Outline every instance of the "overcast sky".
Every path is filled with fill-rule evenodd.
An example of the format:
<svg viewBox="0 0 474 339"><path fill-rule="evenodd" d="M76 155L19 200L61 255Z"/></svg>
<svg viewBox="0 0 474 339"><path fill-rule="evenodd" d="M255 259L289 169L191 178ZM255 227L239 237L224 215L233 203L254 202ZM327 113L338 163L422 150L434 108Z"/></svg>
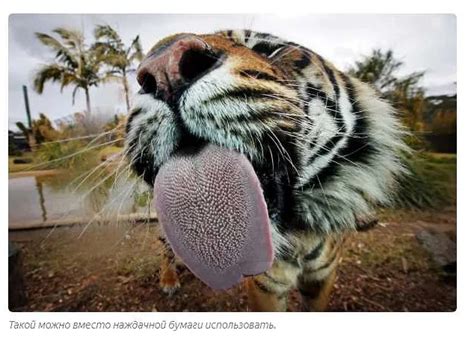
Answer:
<svg viewBox="0 0 474 339"><path fill-rule="evenodd" d="M33 119L43 111L53 120L85 109L85 101L83 93L77 93L75 106L72 105L72 88L67 88L61 93L58 85L47 84L42 95L36 94L32 88L32 80L34 72L42 64L52 60L53 55L49 49L41 45L34 36L34 32L50 33L52 29L60 26L78 29L83 31L88 41L92 41L92 30L96 24L109 24L119 32L127 44L138 34L146 51L158 40L167 35L182 32L207 33L222 29L233 28L246 28L270 33L303 45L317 52L343 70L347 68L363 55L368 55L373 48L393 49L397 58L401 59L405 64L402 73L425 70L426 74L422 83L429 94L451 94L456 92L456 18L452 15L307 15L303 16L261 15L161 15L11 15L9 25L9 128L13 128L16 121L26 121L26 117L22 92L22 84L28 85L30 103ZM91 96L93 111L108 114L125 111L125 105L120 87L111 84L92 89ZM133 91L139 89L133 79Z"/></svg>

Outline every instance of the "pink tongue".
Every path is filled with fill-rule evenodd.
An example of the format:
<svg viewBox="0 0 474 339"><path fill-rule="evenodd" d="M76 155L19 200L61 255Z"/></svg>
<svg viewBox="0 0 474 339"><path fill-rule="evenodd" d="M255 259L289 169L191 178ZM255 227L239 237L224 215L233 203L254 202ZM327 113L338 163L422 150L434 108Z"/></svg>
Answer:
<svg viewBox="0 0 474 339"><path fill-rule="evenodd" d="M156 207L158 215L172 249L196 276L212 288L227 289L238 283L243 276L263 273L271 267L273 255L268 214L262 191L256 175L249 161L242 155L234 151L212 145L208 145L196 154L172 157L160 170L155 181L155 189Z"/></svg>

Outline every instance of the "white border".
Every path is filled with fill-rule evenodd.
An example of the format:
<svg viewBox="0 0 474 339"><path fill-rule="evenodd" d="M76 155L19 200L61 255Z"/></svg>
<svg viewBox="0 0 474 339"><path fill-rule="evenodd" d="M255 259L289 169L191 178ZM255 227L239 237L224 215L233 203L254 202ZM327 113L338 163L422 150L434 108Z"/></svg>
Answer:
<svg viewBox="0 0 474 339"><path fill-rule="evenodd" d="M0 51L3 65L1 82L3 115L1 121L5 139L8 122L8 106L7 102L8 78L7 60L8 56L8 14L13 13L280 13L284 15L293 15L313 13L456 13L458 22L458 93L459 97L458 120L459 133L458 148L458 253L458 310L453 313L361 313L328 313L322 314L306 313L284 314L200 313L183 314L179 313L63 313L59 314L39 313L10 313L7 309L7 262L6 254L2 260L2 266L0 302L2 314L0 329L7 332L1 337L8 338L17 335L39 338L82 336L86 334L94 336L112 335L121 337L152 336L156 338L223 337L231 338L265 336L278 338L292 336L330 337L397 338L404 336L411 338L465 338L472 335L472 314L473 290L472 257L473 221L469 211L471 206L472 177L470 173L473 153L469 139L474 113L471 107L467 107L473 91L472 80L473 71L472 34L474 30L471 10L465 5L460 5L453 1L442 1L416 2L412 0L400 0L389 2L363 0L342 2L338 1L312 1L307 3L293 0L260 2L253 0L221 1L217 6L213 0L183 1L145 1L133 0L119 6L117 2L91 0L71 1L15 1L2 1L1 28L2 47ZM66 320L70 321L87 320L94 321L175 320L185 318L189 320L270 320L276 323L277 330L264 332L222 332L214 331L210 333L183 331L179 332L141 331L99 331L83 330L75 332L69 331L9 331L9 320L22 320L53 321ZM2 217L4 228L0 253L7 253L7 233L8 215L7 208L8 176L6 162L0 169L2 189ZM7 160L7 144L5 141L1 150L3 159Z"/></svg>

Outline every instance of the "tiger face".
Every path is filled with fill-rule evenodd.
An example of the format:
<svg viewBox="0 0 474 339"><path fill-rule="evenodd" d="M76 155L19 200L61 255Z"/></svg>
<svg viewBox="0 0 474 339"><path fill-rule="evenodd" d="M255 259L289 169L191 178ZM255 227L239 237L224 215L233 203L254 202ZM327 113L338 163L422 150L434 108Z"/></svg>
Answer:
<svg viewBox="0 0 474 339"><path fill-rule="evenodd" d="M377 93L368 86L344 74L317 54L304 47L268 34L244 30L240 31L226 31L203 35L177 34L159 41L148 53L136 73L141 89L136 97L126 127L127 138L126 152L136 173L152 186L159 171L175 154L185 152L192 153L205 145L212 144L238 152L246 157L254 169L262 188L272 226L272 240L277 253L287 252L291 245L289 233L311 231L320 234L327 234L355 228L357 218L371 213L372 205L389 201L391 189L397 175L403 170L397 153L405 147L402 141L403 131L390 106L378 97Z"/></svg>

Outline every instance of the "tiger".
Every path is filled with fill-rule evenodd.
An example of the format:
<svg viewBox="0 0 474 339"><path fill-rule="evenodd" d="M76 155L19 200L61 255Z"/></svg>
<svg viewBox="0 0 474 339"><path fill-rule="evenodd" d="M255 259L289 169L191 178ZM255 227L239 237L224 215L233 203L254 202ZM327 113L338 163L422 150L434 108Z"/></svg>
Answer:
<svg viewBox="0 0 474 339"><path fill-rule="evenodd" d="M327 308L346 238L360 228L375 222L375 207L390 203L396 191L398 178L406 172L400 155L408 149L404 137L406 132L396 111L375 88L338 69L330 62L306 47L270 34L244 29L219 31L211 34L180 33L164 38L154 45L138 67L137 78L140 88L126 122L126 153L133 170L151 187L159 170L180 148L203 142L214 144L237 151L250 161L260 181L271 223L271 239L275 252L274 262L267 271L244 279L250 309L254 311L287 311L289 292L296 289L301 293L304 311L323 311ZM167 249L160 267L160 288L170 293L181 287L175 265L179 260L167 244L166 237L159 237Z"/></svg>

